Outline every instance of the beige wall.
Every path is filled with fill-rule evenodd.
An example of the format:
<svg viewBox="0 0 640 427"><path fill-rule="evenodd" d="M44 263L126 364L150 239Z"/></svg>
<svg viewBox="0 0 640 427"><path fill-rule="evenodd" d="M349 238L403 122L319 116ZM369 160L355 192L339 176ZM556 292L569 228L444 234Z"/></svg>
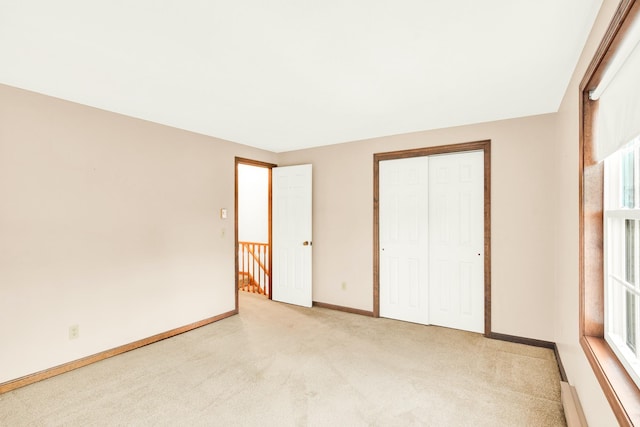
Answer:
<svg viewBox="0 0 640 427"><path fill-rule="evenodd" d="M274 162L274 154L0 85L0 336L3 344L0 353L0 383L229 311L234 310L234 155ZM68 327L78 323L81 338L68 340ZM229 209L230 219L219 220L218 210L223 207Z"/></svg>
<svg viewBox="0 0 640 427"><path fill-rule="evenodd" d="M314 193L313 222L314 241L313 300L322 302L368 310L373 308L373 153L490 139L492 143L492 319L494 332L553 341L553 255L550 250L553 240L552 204L554 199L553 164L549 157L556 140L555 115L539 116L381 138L281 154L278 164L314 163ZM347 290L341 288L341 282L347 282Z"/></svg>

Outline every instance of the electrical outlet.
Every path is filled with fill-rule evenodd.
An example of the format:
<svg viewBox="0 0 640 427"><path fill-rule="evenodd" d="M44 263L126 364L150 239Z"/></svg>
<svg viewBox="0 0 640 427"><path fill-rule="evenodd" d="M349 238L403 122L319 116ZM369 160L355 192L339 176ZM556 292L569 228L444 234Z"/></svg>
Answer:
<svg viewBox="0 0 640 427"><path fill-rule="evenodd" d="M79 338L79 325L76 324L69 327L69 340L71 340Z"/></svg>
<svg viewBox="0 0 640 427"><path fill-rule="evenodd" d="M346 282L342 282L341 285L342 290L346 290L347 288L347 284Z"/></svg>

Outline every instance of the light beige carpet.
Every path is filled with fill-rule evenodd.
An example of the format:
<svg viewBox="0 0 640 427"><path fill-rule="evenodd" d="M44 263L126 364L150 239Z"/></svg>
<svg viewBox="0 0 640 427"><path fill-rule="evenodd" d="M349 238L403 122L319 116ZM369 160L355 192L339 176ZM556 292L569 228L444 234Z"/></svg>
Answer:
<svg viewBox="0 0 640 427"><path fill-rule="evenodd" d="M213 324L0 396L0 426L181 425L266 426L565 426L560 400L560 380L553 351L487 339L477 334L383 319L376 319L319 308L308 309L267 301L264 297L241 293L240 314Z"/></svg>

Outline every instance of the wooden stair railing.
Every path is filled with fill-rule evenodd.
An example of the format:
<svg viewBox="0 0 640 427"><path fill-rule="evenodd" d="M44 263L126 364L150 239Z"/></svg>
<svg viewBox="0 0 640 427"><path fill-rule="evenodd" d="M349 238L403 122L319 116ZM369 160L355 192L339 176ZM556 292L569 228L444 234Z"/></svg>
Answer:
<svg viewBox="0 0 640 427"><path fill-rule="evenodd" d="M268 257L269 255L267 243L249 242L239 241L239 258L238 285L239 289L248 292L268 295L270 274L268 269L269 261Z"/></svg>

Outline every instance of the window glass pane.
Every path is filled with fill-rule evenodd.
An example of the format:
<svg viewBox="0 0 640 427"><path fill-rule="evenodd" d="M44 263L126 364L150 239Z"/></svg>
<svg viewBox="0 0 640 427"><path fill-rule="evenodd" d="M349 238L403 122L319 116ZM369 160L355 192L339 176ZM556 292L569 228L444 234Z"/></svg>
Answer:
<svg viewBox="0 0 640 427"><path fill-rule="evenodd" d="M625 222L625 280L631 284L635 284L635 227L636 221L627 219Z"/></svg>
<svg viewBox="0 0 640 427"><path fill-rule="evenodd" d="M636 349L636 297L630 291L625 291L625 301L626 323L626 343L629 348L635 353Z"/></svg>
<svg viewBox="0 0 640 427"><path fill-rule="evenodd" d="M634 166L634 162L635 154L633 150L628 150L623 154L622 167L622 191L623 207L630 208L636 207L635 206Z"/></svg>

